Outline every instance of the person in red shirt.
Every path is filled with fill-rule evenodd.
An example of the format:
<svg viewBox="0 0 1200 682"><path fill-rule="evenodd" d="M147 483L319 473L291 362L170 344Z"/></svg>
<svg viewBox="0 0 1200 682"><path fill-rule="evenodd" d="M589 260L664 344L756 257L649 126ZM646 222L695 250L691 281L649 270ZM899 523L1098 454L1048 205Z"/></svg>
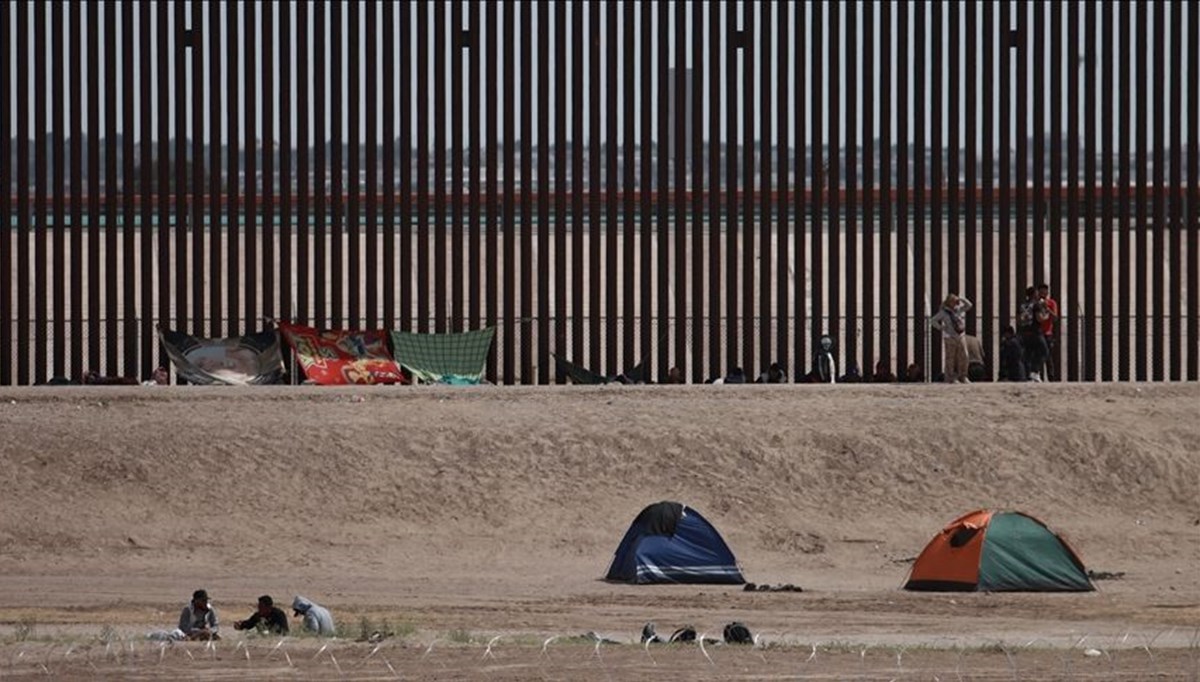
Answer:
<svg viewBox="0 0 1200 682"><path fill-rule="evenodd" d="M1038 316L1038 321L1045 339L1048 353L1045 368L1046 380L1053 380L1055 367L1053 360L1054 356L1054 328L1059 316L1059 308L1056 300L1051 297L1049 285L1045 283L1038 284L1037 296L1045 306L1045 313Z"/></svg>

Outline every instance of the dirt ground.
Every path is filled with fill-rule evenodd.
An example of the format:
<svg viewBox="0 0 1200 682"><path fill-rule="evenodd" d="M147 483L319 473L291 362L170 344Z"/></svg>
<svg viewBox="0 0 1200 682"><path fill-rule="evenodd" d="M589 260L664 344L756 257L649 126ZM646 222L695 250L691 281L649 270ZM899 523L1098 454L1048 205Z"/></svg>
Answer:
<svg viewBox="0 0 1200 682"><path fill-rule="evenodd" d="M542 679L1200 679L1200 386L1196 385L963 385L469 388L0 388L0 677L151 679L163 678ZM978 507L1020 509L1041 518L1070 541L1091 570L1119 574L1086 594L929 594L900 590L915 555L947 521ZM729 586L630 586L601 581L619 539L641 507L666 498L697 507L723 533L750 582L801 585L803 592L749 592ZM330 607L341 626L338 639L258 638L231 629L265 592L286 603L297 593ZM225 638L214 646L148 642L147 631L172 627L193 589L206 587L221 618ZM638 644L641 626L651 620L665 633L687 623L716 639L731 620L743 621L760 639L754 647ZM378 644L358 640L378 630L392 634Z"/></svg>

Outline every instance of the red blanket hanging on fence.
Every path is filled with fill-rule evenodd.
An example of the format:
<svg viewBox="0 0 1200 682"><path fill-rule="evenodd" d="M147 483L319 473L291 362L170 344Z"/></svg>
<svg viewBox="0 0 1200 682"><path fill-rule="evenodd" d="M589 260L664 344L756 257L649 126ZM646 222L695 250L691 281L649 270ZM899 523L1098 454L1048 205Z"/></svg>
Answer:
<svg viewBox="0 0 1200 682"><path fill-rule="evenodd" d="M403 373L388 350L388 333L383 330L360 331L324 330L280 322L279 328L309 380L322 385L367 384L388 384L407 383Z"/></svg>

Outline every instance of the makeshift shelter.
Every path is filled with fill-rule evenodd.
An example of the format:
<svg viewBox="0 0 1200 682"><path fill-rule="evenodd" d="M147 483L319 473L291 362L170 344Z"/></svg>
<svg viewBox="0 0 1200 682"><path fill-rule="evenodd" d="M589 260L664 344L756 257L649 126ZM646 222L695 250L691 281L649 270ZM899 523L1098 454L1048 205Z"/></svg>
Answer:
<svg viewBox="0 0 1200 682"><path fill-rule="evenodd" d="M405 376L390 354L387 345L387 333L382 330L321 330L311 327L279 322L280 333L292 348L296 359L308 380L321 385L374 384L407 384Z"/></svg>
<svg viewBox="0 0 1200 682"><path fill-rule="evenodd" d="M180 377L193 384L204 385L245 385L278 383L283 376L284 368L278 333L273 330L224 339L206 339L159 327L159 337L167 354Z"/></svg>
<svg viewBox="0 0 1200 682"><path fill-rule="evenodd" d="M570 380L572 384L585 385L593 385L606 384L610 382L609 378L601 374L592 371L582 366L569 361L564 358L554 355L559 376Z"/></svg>
<svg viewBox="0 0 1200 682"><path fill-rule="evenodd" d="M583 385L597 385L615 383L636 384L649 383L650 379L647 362L644 361L630 370L612 377L595 372L552 353L555 358L558 375L561 379L569 379L572 384Z"/></svg>
<svg viewBox="0 0 1200 682"><path fill-rule="evenodd" d="M928 591L1090 591L1094 588L1080 559L1064 540L1038 520L1022 512L979 510L962 516L949 524L929 542L915 562L904 589Z"/></svg>
<svg viewBox="0 0 1200 682"><path fill-rule="evenodd" d="M745 582L734 555L715 528L697 511L675 502L664 501L648 506L639 513L626 533L616 551L605 579L642 584L655 583L692 583L741 584Z"/></svg>
<svg viewBox="0 0 1200 682"><path fill-rule="evenodd" d="M391 335L397 361L401 366L421 383L478 384L482 378L495 331L494 326L484 329L460 333L429 334L393 331Z"/></svg>

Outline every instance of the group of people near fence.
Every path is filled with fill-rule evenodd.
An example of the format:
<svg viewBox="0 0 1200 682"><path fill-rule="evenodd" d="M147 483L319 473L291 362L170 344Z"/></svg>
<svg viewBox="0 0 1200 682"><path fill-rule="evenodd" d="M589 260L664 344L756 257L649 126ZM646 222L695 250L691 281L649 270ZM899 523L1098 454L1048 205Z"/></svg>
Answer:
<svg viewBox="0 0 1200 682"><path fill-rule="evenodd" d="M1003 381L1050 381L1053 375L1052 353L1054 346L1055 325L1059 316L1058 304L1050 294L1049 285L1043 284L1027 287L1016 316L1016 326L1007 326L1001 333L998 380ZM944 300L940 308L929 320L930 326L941 332L944 345L944 380L949 383L969 383L969 343L972 338L966 334L966 316L973 306L972 301L951 292Z"/></svg>
<svg viewBox="0 0 1200 682"><path fill-rule="evenodd" d="M1050 381L1053 377L1053 358L1055 324L1059 316L1058 303L1051 297L1048 284L1040 284L1036 287L1028 287L1017 314L1015 330L1011 325L1002 331L1000 358L1000 381Z"/></svg>
<svg viewBox="0 0 1200 682"><path fill-rule="evenodd" d="M888 363L882 360L877 362L872 373L864 374L855 361L848 362L843 373L839 374L833 339L828 335L822 335L818 341L809 372L797 375L796 382L814 384L871 383L922 383L925 379L924 371L918 363L910 363L899 377L892 372ZM779 362L773 362L752 381L742 367L735 367L727 375L710 378L705 384L780 384L789 382L785 369ZM671 384L685 383L681 372L676 368L670 368L666 383ZM968 349L975 337L967 337ZM972 353L972 358L980 353Z"/></svg>
<svg viewBox="0 0 1200 682"><path fill-rule="evenodd" d="M997 367L999 381L1051 381L1054 375L1053 356L1056 323L1059 317L1058 304L1050 294L1049 284L1028 287L1016 315L1016 324L1002 329ZM974 304L964 296L950 292L929 320L929 326L941 334L944 351L942 380L947 383L972 383L972 378L989 380L981 343L977 337L967 334L967 316ZM925 382L925 374L920 365L911 362L899 375L893 374L887 362L880 360L870 374L863 373L854 361L848 361L844 373L839 374L833 338L827 334L820 336L809 371L796 374L796 383L866 383ZM705 382L711 384L788 383L787 372L779 362L773 362L754 379L741 367L733 367L727 375L714 377ZM651 383L644 363L630 372L611 377L593 373L600 381L588 381L584 383ZM88 372L83 384L138 383L135 379L98 377ZM682 384L687 382L679 367L672 367L664 378L666 384ZM165 368L158 368L147 385L168 384L169 377ZM65 383L54 379L49 384Z"/></svg>
<svg viewBox="0 0 1200 682"><path fill-rule="evenodd" d="M881 360L876 362L873 372L865 375L853 360L847 362L845 371L839 374L835 355L833 338L827 334L820 337L812 362L812 369L798 379L802 383L820 383L824 384L845 383L892 383L896 382L919 383L924 381L924 372L918 363L910 363L899 376L893 373L888 362Z"/></svg>
<svg viewBox="0 0 1200 682"><path fill-rule="evenodd" d="M742 367L735 367L730 373L723 377L716 377L705 383L711 384L728 384L767 383L772 384L787 383L788 379L784 370L778 362L774 362L755 379L750 380ZM682 376L677 368L673 368L668 374L669 383L684 383Z"/></svg>
<svg viewBox="0 0 1200 682"><path fill-rule="evenodd" d="M1000 381L1017 382L1044 382L1054 378L1054 359L1055 324L1058 320L1058 301L1051 297L1049 284L1025 288L1025 297L1016 313L1016 325L1004 328L1000 336Z"/></svg>
<svg viewBox="0 0 1200 682"><path fill-rule="evenodd" d="M220 621L205 589L199 589L194 592L191 599L181 611L177 627L170 631L156 631L149 634L150 639L181 641L208 641L220 639ZM259 596L255 611L248 618L234 622L234 629L281 636L288 635L290 631L288 615L276 606L271 595ZM302 619L302 631L318 636L332 636L336 634L334 620L329 610L298 594L292 601L293 617Z"/></svg>

